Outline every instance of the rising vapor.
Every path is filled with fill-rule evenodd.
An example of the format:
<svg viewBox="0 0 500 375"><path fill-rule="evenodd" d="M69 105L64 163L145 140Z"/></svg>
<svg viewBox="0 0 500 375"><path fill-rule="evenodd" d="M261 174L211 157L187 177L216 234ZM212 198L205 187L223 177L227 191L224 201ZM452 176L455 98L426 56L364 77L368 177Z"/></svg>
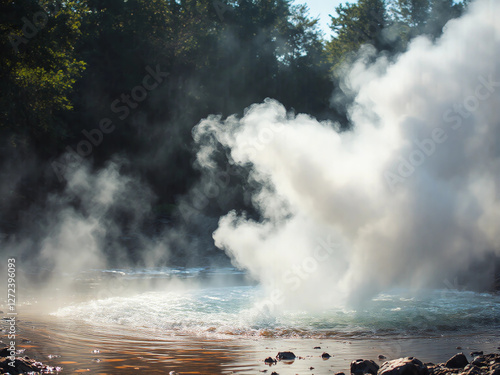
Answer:
<svg viewBox="0 0 500 375"><path fill-rule="evenodd" d="M382 56L375 59L370 47L365 47L345 78L346 87L355 93L355 101L348 111L353 131L339 133L336 124L318 121L305 114L292 115L279 103L270 99L248 108L242 118L209 117L198 124L193 133L199 146L198 163L206 169L216 168L215 157L220 146L227 148L231 164L252 168L248 183L261 187L252 194L252 203L262 219L251 219L244 213L232 211L220 219L218 228L213 235L216 245L227 252L237 266L246 270L274 294L275 304L318 307L346 302L357 303L395 286L416 289L428 287L444 287L444 283L457 277L472 287L488 288L493 276L492 256L500 256L500 150L498 143L500 132L498 109L500 105L500 25L494 16L500 14L500 2L484 0L473 3L463 17L448 23L442 37L434 42L425 37L415 38L406 52L393 61Z"/></svg>
<svg viewBox="0 0 500 375"><path fill-rule="evenodd" d="M23 290L36 289L46 290L48 299L59 293L63 298L68 293L73 292L87 272L90 276L93 271L113 267L125 267L135 264L149 266L155 266L165 263L169 254L166 235L151 239L143 230L144 223L148 220L155 197L151 191L140 179L125 175L122 170L126 161L117 158L98 170L92 171L87 163L77 164L66 172L64 189L49 194L43 205L33 205L24 213L25 219L19 232L0 241L1 250L10 257L15 257L20 265L18 277L22 278Z"/></svg>

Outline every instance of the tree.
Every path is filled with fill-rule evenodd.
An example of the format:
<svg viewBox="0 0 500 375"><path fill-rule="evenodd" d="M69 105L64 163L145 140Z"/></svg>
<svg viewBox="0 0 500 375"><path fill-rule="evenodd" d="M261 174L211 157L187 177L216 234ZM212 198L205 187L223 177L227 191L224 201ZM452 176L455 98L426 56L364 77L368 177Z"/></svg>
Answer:
<svg viewBox="0 0 500 375"><path fill-rule="evenodd" d="M424 30L425 34L429 35L434 38L438 37L442 34L445 24L450 20L461 16L468 1L462 2L458 2L456 3L452 0L432 0L427 22Z"/></svg>
<svg viewBox="0 0 500 375"><path fill-rule="evenodd" d="M407 25L411 28L415 30L422 30L429 16L430 8L430 0L391 0L391 6L392 14L394 21L403 23Z"/></svg>
<svg viewBox="0 0 500 375"><path fill-rule="evenodd" d="M5 1L1 3L0 42L0 93L0 131L5 135L12 146L28 143L42 151L47 151L59 140L64 138L68 131L68 125L63 122L63 114L73 108L69 96L77 79L85 67L85 63L78 59L74 51L74 45L81 35L80 20L87 7L80 1L70 1L53 5L48 1L25 1Z"/></svg>
<svg viewBox="0 0 500 375"><path fill-rule="evenodd" d="M329 99L333 87L331 82L322 32L318 29L318 20L309 18L309 11L306 5L291 6L291 14L284 33L284 43L278 46L277 53L278 69L276 98L288 107L293 107L298 111L312 114L318 117L327 117L332 118L333 113L329 109Z"/></svg>
<svg viewBox="0 0 500 375"><path fill-rule="evenodd" d="M332 21L331 28L334 32L334 36L327 44L327 49L330 63L334 70L363 44L371 44L379 51L385 49L387 46L383 35L383 31L387 24L387 18L384 0L360 0L357 4L346 3L345 5L340 5L336 8L337 16L330 16Z"/></svg>
<svg viewBox="0 0 500 375"><path fill-rule="evenodd" d="M392 23L392 27L399 32L399 41L400 45L398 50L404 50L410 40L419 35L426 35L434 39L441 35L445 24L450 20L458 17L462 14L464 7L464 2L455 2L452 0L391 0L389 6Z"/></svg>

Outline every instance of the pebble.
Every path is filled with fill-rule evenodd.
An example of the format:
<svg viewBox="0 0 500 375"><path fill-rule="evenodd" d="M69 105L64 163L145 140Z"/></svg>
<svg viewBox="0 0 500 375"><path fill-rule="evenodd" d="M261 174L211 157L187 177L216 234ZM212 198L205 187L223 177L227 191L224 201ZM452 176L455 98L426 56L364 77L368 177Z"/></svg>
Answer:
<svg viewBox="0 0 500 375"><path fill-rule="evenodd" d="M286 352L279 352L276 357L279 360L295 360L296 358L295 354L294 353L289 351L284 351Z"/></svg>
<svg viewBox="0 0 500 375"><path fill-rule="evenodd" d="M277 361L271 357L266 358L264 361L266 364L276 364Z"/></svg>

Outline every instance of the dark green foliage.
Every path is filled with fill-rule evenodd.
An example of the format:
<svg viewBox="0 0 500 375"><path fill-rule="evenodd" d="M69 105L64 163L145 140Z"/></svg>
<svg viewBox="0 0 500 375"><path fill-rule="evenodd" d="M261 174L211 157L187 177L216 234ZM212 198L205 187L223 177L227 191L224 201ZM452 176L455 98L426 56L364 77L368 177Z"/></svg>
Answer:
<svg viewBox="0 0 500 375"><path fill-rule="evenodd" d="M459 17L462 13L467 2L455 2L451 0L360 0L356 3L341 5L336 9L338 15L332 18L331 28L334 32L334 37L325 45L331 67L335 71L343 61L349 62L363 44L369 44L375 47L377 51L383 51L389 54L395 54L405 50L410 40L420 35L426 35L434 39L441 35L445 24L451 19Z"/></svg>
<svg viewBox="0 0 500 375"><path fill-rule="evenodd" d="M388 23L384 1L382 0L361 0L356 4L345 3L347 4L337 7L337 17L332 17L332 23L331 27L335 34L331 41L327 45L328 52L332 68L336 69L341 62L352 53L357 51L362 44L372 44L379 50L384 49L384 41L382 33Z"/></svg>
<svg viewBox="0 0 500 375"><path fill-rule="evenodd" d="M128 159L127 169L146 180L158 197L158 212L172 214L179 197L186 193L199 177L193 166L194 154L191 131L201 118L213 113L222 115L241 114L245 107L269 97L279 100L288 108L314 115L321 119L342 119L345 110L334 111L328 103L335 88L332 72L356 53L363 44L372 44L377 51L395 54L404 50L412 37L423 34L438 38L447 20L460 15L465 5L448 0L364 0L339 6L332 20L333 37L327 41L319 30L315 19L310 19L306 5L294 5L288 0L98 0L54 2L46 0L0 0L0 148L2 169L15 156L28 154L43 166L30 176L30 185L45 186L48 192L58 184L50 164L70 148L74 150L86 139L85 133L99 129L101 122L110 121L112 130L97 138L86 158L95 167L100 167L117 154ZM145 77L158 69L162 75L153 87ZM133 100L134 93L145 95L141 100Z"/></svg>
<svg viewBox="0 0 500 375"><path fill-rule="evenodd" d="M0 6L0 109L0 129L4 140L14 146L20 146L28 142L42 151L46 151L65 138L71 131L60 115L73 108L73 102L69 99L76 81L85 67L85 62L74 52L74 45L81 36L80 22L87 9L82 2L49 3L48 1L25 1L1 1Z"/></svg>

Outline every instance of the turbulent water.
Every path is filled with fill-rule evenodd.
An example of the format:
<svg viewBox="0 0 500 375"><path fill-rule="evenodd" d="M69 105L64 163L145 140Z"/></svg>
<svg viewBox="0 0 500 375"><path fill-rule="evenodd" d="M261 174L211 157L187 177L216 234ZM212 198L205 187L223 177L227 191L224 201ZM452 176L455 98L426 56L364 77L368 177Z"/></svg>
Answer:
<svg viewBox="0 0 500 375"><path fill-rule="evenodd" d="M454 290L450 288L420 292L416 296L405 290L393 290L389 293L380 294L356 310L339 307L314 312L282 309L278 305L273 309L260 303L266 297L263 289L258 285L245 282L241 272L229 268L218 270L203 269L159 268L135 270L106 270L99 273L114 276L114 289L107 291L107 295L98 294L93 300L64 306L51 314L57 317L66 318L103 326L120 325L129 328L145 328L175 335L192 335L214 337L236 336L269 337L351 338L358 337L374 338L382 336L419 337L458 333L463 334L499 331L500 325L500 295ZM159 290L120 295L118 285L128 285L138 280L166 280L166 284ZM231 280L231 286L221 286Z"/></svg>

